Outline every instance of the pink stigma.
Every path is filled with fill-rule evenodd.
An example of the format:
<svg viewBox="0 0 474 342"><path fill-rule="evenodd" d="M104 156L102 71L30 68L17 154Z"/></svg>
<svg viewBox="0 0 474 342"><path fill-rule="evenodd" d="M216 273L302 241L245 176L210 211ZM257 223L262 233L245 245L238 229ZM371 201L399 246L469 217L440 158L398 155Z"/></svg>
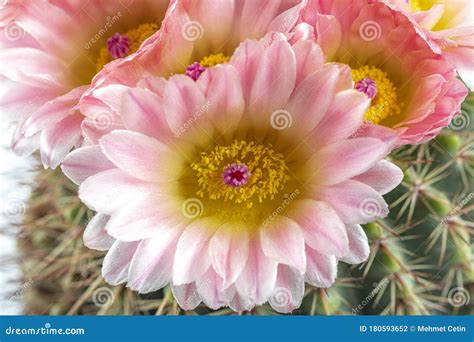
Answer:
<svg viewBox="0 0 474 342"><path fill-rule="evenodd" d="M113 58L120 58L124 57L129 53L130 49L130 43L128 37L119 33L115 33L112 37L108 38L107 43L107 47L110 54Z"/></svg>
<svg viewBox="0 0 474 342"><path fill-rule="evenodd" d="M195 81L199 78L202 73L206 70L200 63L196 62L194 62L194 63L188 66L186 70L186 75L193 79Z"/></svg>
<svg viewBox="0 0 474 342"><path fill-rule="evenodd" d="M224 183L230 186L235 187L241 187L247 183L251 175L249 171L247 166L242 164L232 164L227 167L224 171L222 175Z"/></svg>
<svg viewBox="0 0 474 342"><path fill-rule="evenodd" d="M370 78L364 78L360 80L355 84L355 89L365 94L372 99L377 95L377 86L375 82Z"/></svg>

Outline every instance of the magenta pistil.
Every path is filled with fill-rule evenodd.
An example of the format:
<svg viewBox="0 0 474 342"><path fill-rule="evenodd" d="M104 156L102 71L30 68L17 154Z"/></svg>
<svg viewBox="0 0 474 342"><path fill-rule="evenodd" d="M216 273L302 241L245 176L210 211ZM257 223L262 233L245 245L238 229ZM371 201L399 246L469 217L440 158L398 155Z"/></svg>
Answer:
<svg viewBox="0 0 474 342"><path fill-rule="evenodd" d="M374 81L370 78L364 78L360 80L355 84L355 89L361 92L366 94L368 97L372 99L376 97L378 89L377 88L376 82Z"/></svg>
<svg viewBox="0 0 474 342"><path fill-rule="evenodd" d="M251 175L249 171L247 166L243 164L232 164L226 168L222 174L223 180L225 184L234 187L241 187L247 183Z"/></svg>
<svg viewBox="0 0 474 342"><path fill-rule="evenodd" d="M125 57L129 53L130 49L130 43L128 37L119 33L115 33L112 37L108 38L107 43L107 47L110 54L114 59Z"/></svg>
<svg viewBox="0 0 474 342"><path fill-rule="evenodd" d="M195 81L199 78L202 73L206 70L200 63L196 62L194 62L194 63L188 66L186 70L186 75L193 79Z"/></svg>

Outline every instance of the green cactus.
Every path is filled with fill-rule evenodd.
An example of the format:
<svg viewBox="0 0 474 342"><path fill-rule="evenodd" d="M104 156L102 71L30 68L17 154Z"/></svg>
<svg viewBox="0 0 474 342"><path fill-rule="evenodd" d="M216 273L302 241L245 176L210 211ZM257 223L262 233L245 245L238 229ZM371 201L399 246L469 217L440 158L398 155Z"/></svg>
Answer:
<svg viewBox="0 0 474 342"><path fill-rule="evenodd" d="M474 196L473 188L474 164L474 136L473 132L474 94L471 94L463 106L462 114L443 133L428 143L417 146L407 146L394 151L389 158L404 170L405 177L401 185L385 197L392 208L388 218L367 224L364 228L370 240L371 252L369 260L362 265L350 266L340 263L338 278L335 285L327 290L307 286L302 306L293 314L312 315L362 314L473 314L472 298L468 300L474 289L474 268L472 247ZM58 171L40 171L23 224L23 232L19 237L19 245L23 253L22 262L24 277L32 284L23 292L28 314L77 314L212 315L234 314L229 308L213 311L201 306L192 311L184 312L180 310L169 288L147 295L140 295L122 286L111 287L101 278L101 265L104 253L87 249L82 242L82 231L93 213L82 205L77 197L76 187ZM264 305L244 314L276 314L269 306ZM101 301L100 290L113 295L114 301Z"/></svg>

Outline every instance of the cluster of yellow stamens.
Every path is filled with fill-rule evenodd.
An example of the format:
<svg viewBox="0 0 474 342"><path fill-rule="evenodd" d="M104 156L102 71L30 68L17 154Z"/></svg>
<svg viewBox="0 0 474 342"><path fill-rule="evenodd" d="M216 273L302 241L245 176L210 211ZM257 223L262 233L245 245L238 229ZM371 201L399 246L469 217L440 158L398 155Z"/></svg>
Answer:
<svg viewBox="0 0 474 342"><path fill-rule="evenodd" d="M229 62L230 58L230 57L223 54L221 53L217 53L219 54L211 54L203 58L199 63L202 66L207 68L210 67L220 64L224 64Z"/></svg>
<svg viewBox="0 0 474 342"><path fill-rule="evenodd" d="M156 23L147 23L139 25L139 26L122 34L127 37L130 43L129 55L137 51L143 42L158 30L160 26ZM99 56L96 63L96 69L98 73L104 66L106 64L113 60L113 58L110 54L108 49L105 45L99 52Z"/></svg>
<svg viewBox="0 0 474 342"><path fill-rule="evenodd" d="M371 79L376 84L377 90L377 94L372 100L371 106L365 115L365 120L373 123L378 124L387 117L400 114L402 105L398 100L397 89L390 80L387 75L387 73L373 66L364 66L360 68L352 70L352 76L355 83L356 83L364 79Z"/></svg>
<svg viewBox="0 0 474 342"><path fill-rule="evenodd" d="M197 195L215 200L233 201L236 203L245 203L247 208L251 208L256 200L260 203L265 199L273 199L276 194L281 191L288 180L288 169L285 163L283 155L276 153L273 149L271 145L264 146L253 142L241 141L234 141L230 146L216 146L214 151L201 153L201 159L197 162L191 165L192 169L196 171L199 188ZM233 186L229 186L223 178L223 174L227 168L235 164L245 165L251 176L246 180L245 185L237 187Z"/></svg>
<svg viewBox="0 0 474 342"><path fill-rule="evenodd" d="M410 7L415 11L425 11L431 9L435 2L434 0L410 0L409 3Z"/></svg>

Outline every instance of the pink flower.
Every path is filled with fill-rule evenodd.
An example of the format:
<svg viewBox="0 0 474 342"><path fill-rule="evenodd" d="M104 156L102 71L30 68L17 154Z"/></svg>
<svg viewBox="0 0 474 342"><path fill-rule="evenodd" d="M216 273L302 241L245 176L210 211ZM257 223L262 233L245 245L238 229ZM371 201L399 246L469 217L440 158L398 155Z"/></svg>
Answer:
<svg viewBox="0 0 474 342"><path fill-rule="evenodd" d="M246 39L253 38L261 39L268 31L289 32L298 19L304 2L296 0L263 0L257 1L235 0L226 1L204 0L196 1L178 0L170 9L162 25L162 29L149 39L133 57L115 61L107 65L96 77L91 89L81 101L80 110L88 117L92 117L99 112L113 122L107 129L98 129L96 125L88 119L83 125L83 134L91 144L95 144L102 135L123 126L122 120L115 107L116 100L127 87L135 87L139 81L144 82L147 76L161 76L166 78L174 74L185 74L196 81L210 66L227 63L240 43ZM100 89L107 85L117 85L111 88Z"/></svg>
<svg viewBox="0 0 474 342"><path fill-rule="evenodd" d="M4 120L16 122L17 128L12 144L13 150L20 154L28 154L40 147L42 161L45 166L55 168L73 146L79 146L82 142L80 126L84 118L78 109L77 103L95 75L105 64L114 59L136 51L143 40L157 30L166 10L167 1L133 1L133 10L127 8L132 2L106 0L82 2L74 1L29 1L14 0L5 2L0 11L0 39L2 46L0 53L1 62L0 77L2 84L2 94L0 103ZM124 39L114 41L109 38L117 34L123 34Z"/></svg>
<svg viewBox="0 0 474 342"><path fill-rule="evenodd" d="M208 68L196 81L184 74L172 76L168 79L150 77L125 91L117 109L122 115L124 128L103 136L97 145L80 148L69 155L62 166L65 174L80 185L79 194L82 201L98 213L88 226L84 235L85 243L89 247L108 251L103 264L103 275L110 284L126 283L129 287L142 293L154 291L169 284L179 304L185 309L193 309L202 301L212 309L229 306L236 311L248 310L267 301L279 312L290 312L301 305L305 281L316 287L328 287L336 280L338 260L354 264L366 261L369 253L367 237L360 225L386 215L389 209L382 196L396 186L402 179L402 173L395 165L383 160L392 147L390 143L374 138L349 138L360 125L371 100L354 88L349 68L339 64L324 64L320 48L313 42L304 39L291 46L283 34L271 33L260 41L247 40L238 47L229 63Z"/></svg>
<svg viewBox="0 0 474 342"><path fill-rule="evenodd" d="M439 53L442 52L446 59L454 63L461 77L472 91L474 88L474 79L473 75L474 65L474 27L473 23L474 9L474 2L471 0L437 0L413 1L399 0L386 0L387 3L398 6L408 14L409 18L419 25L426 36L434 51Z"/></svg>
<svg viewBox="0 0 474 342"><path fill-rule="evenodd" d="M433 52L426 40L422 38L414 25L402 12L392 9L386 4L370 0L357 0L353 1L336 0L332 1L311 2L303 12L302 19L306 22L299 25L296 30L304 32L303 39L314 34L315 39L322 48L328 61L345 63L351 66L355 87L372 98L371 106L365 116L367 123L361 134L368 136L381 136L395 132L399 137L398 145L409 144L417 144L431 139L450 123L455 114L459 112L461 103L467 94L467 89L456 77L455 67L445 58Z"/></svg>

